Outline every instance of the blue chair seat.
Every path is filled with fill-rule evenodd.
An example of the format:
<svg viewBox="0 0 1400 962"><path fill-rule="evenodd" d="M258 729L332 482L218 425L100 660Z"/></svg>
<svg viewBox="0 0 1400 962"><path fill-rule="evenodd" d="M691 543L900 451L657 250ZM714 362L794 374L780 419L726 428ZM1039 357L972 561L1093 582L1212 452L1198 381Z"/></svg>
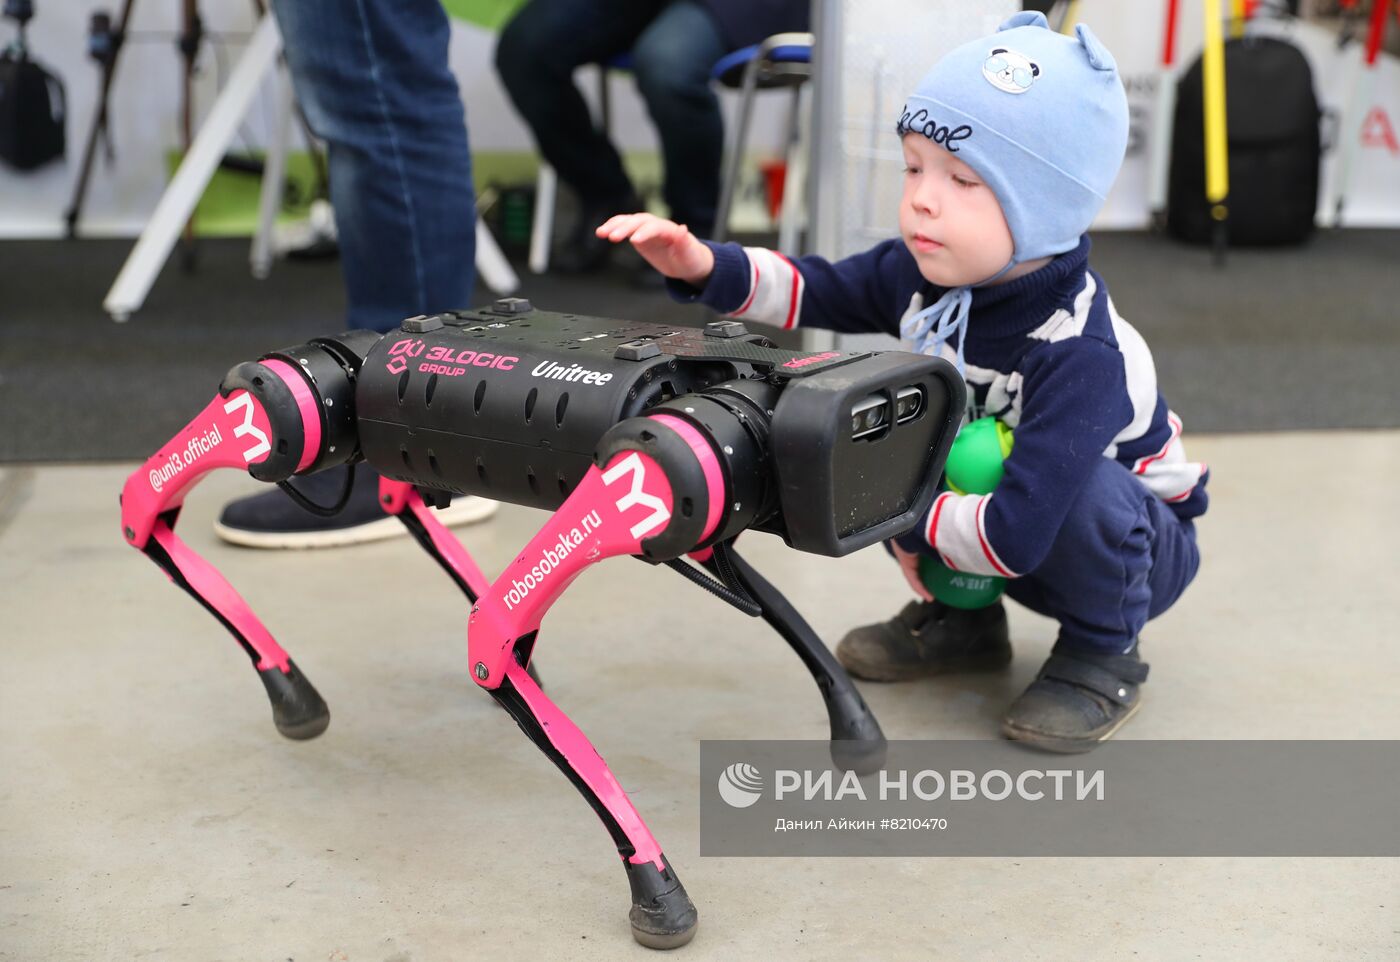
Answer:
<svg viewBox="0 0 1400 962"><path fill-rule="evenodd" d="M811 49L810 45L780 45L771 49L766 56L767 63L761 68L756 87L764 89L798 85L807 79L810 73ZM760 53L761 45L756 44L736 50L722 57L712 68L711 78L729 88L738 88L742 86L745 68ZM798 65L804 66L794 69L784 69L781 65Z"/></svg>

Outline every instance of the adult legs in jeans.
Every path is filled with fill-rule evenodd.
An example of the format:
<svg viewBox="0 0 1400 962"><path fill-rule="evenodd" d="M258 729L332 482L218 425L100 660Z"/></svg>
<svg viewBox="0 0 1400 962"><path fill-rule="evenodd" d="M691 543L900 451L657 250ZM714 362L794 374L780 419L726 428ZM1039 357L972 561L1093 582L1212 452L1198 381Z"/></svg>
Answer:
<svg viewBox="0 0 1400 962"><path fill-rule="evenodd" d="M704 230L712 223L718 192L722 126L718 105L708 86L708 71L726 50L713 17L693 0L615 0L605 5L598 0L531 0L503 30L496 52L496 67L516 107L531 128L544 158L580 197L582 218L558 262L564 268L585 269L601 266L612 246L593 237L592 229L603 217L629 209L638 202L615 145L597 126L572 77L580 65L602 62L630 50L634 56L638 83L660 134L666 166L666 196L674 216Z"/></svg>
<svg viewBox="0 0 1400 962"><path fill-rule="evenodd" d="M439 0L272 0L296 93L314 132L328 142L331 196L336 215L350 326L386 332L413 315L469 305L474 284L475 210L465 118L456 82L448 67L449 24ZM403 527L378 507L376 474L363 463L355 467L352 498L340 515L324 519L303 510L278 489L227 504L214 528L221 538L245 546L275 548L338 546L403 534ZM343 468L297 480L298 487L315 503L332 504L346 480ZM446 523L462 523L487 517L495 503L471 497L458 499L438 516Z"/></svg>
<svg viewBox="0 0 1400 962"><path fill-rule="evenodd" d="M474 286L475 209L465 117L456 81L448 66L449 23L439 0L272 0L295 90L313 131L328 143L332 202L335 209L351 326L387 332L405 317L469 304Z"/></svg>

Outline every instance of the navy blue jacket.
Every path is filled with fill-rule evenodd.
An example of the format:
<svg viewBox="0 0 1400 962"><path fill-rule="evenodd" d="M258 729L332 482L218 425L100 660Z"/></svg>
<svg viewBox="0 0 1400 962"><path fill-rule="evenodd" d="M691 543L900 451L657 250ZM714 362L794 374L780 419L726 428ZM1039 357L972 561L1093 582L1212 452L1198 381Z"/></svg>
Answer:
<svg viewBox="0 0 1400 962"><path fill-rule="evenodd" d="M970 398L970 416L996 415L1014 430L1014 444L998 488L990 495L941 494L919 526L904 537L925 540L955 570L1014 577L1033 571L1044 558L1098 457L1114 458L1184 519L1206 511L1208 468L1185 458L1181 421L1159 393L1151 354L1141 335L1117 313L1102 278L1087 265L1090 242L1086 234L1076 249L1058 256L1040 270L1007 283L974 289L965 340L943 346L950 360L962 352ZM672 281L671 292L679 300L700 302L730 316L793 328L800 325L853 333L880 332L898 337L901 319L934 302L945 290L925 280L902 241L897 238L835 263L814 256L794 260L767 249L711 244L716 266L702 291Z"/></svg>

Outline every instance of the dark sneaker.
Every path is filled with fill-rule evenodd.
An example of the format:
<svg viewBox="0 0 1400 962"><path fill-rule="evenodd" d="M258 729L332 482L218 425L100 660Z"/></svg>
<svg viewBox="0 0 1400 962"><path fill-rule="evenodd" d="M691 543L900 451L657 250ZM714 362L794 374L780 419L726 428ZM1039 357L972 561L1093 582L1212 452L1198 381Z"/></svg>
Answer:
<svg viewBox="0 0 1400 962"><path fill-rule="evenodd" d="M593 273L601 270L608 265L618 245L596 236L595 229L611 216L645 210L645 206L639 198L633 196L609 201L585 203L580 209L578 221L551 258L551 267L565 274Z"/></svg>
<svg viewBox="0 0 1400 962"><path fill-rule="evenodd" d="M1141 707L1140 687L1147 677L1149 665L1141 661L1136 646L1126 654L1115 655L1070 648L1057 644L1033 683L1012 704L1003 719L1002 732L1008 738L1051 751L1063 753L1085 753L1113 735Z"/></svg>
<svg viewBox="0 0 1400 962"><path fill-rule="evenodd" d="M227 503L213 529L225 541L246 547L276 549L298 549L336 547L371 542L408 534L402 522L384 512L378 501L379 474L362 462L349 469L355 472L354 486L344 510L331 517L320 517L300 507L283 490L275 489ZM292 479L291 483L311 502L329 507L339 499L345 483L345 468L335 468L312 475ZM473 496L455 497L448 508L433 510L439 521L449 526L481 521L496 512L497 502Z"/></svg>
<svg viewBox="0 0 1400 962"><path fill-rule="evenodd" d="M852 676L871 681L901 681L947 673L998 670L1009 664L1012 656L1004 606L999 602L982 609L962 610L936 602L912 601L891 621L855 628L844 637L836 649L836 657Z"/></svg>
<svg viewBox="0 0 1400 962"><path fill-rule="evenodd" d="M668 278L643 261L639 266L630 268L629 279L629 286L634 290L648 293L663 294L667 291Z"/></svg>

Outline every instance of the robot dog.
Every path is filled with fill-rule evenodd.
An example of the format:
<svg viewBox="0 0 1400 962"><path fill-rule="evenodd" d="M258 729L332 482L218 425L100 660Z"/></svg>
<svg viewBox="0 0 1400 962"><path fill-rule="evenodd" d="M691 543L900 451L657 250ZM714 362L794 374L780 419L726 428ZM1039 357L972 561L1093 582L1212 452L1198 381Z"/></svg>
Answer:
<svg viewBox="0 0 1400 962"><path fill-rule="evenodd" d="M519 299L505 299L488 308L411 318L386 336L361 330L313 340L232 368L209 405L126 481L121 497L123 535L215 616L245 649L267 690L277 731L291 739L313 739L330 723L326 702L227 581L174 533L185 494L212 469L236 468L298 494L287 479L364 459L381 474L380 499L471 600L467 650L471 674L590 803L617 845L631 889L631 928L638 942L657 949L682 945L693 936L698 913L660 848L592 743L540 689L528 666L548 608L587 566L622 554L668 565L746 614L763 618L790 644L815 678L829 712L833 759L844 768L871 772L884 761L884 734L844 671L786 599L732 549L733 539L747 528L777 534L795 549L837 557L902 532L928 507L965 406L963 381L946 361L899 352L786 351L730 320L689 330L540 311ZM547 523L494 582L427 508L465 493L552 511Z"/></svg>

